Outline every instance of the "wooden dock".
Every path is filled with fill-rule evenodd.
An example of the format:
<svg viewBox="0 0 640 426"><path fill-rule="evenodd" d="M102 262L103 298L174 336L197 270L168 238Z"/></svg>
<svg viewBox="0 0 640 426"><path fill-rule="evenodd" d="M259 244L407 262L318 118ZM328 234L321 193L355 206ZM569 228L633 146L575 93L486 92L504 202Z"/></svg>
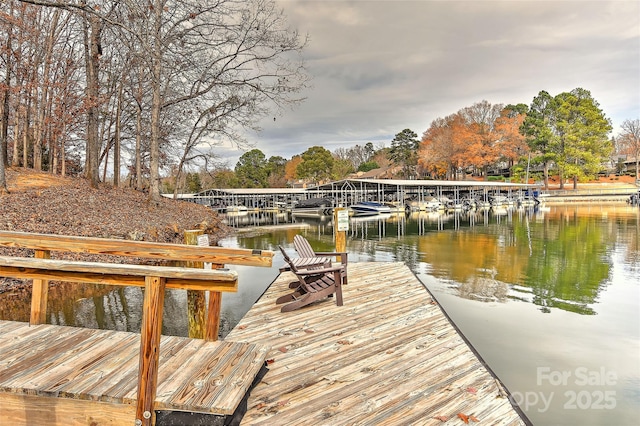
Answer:
<svg viewBox="0 0 640 426"><path fill-rule="evenodd" d="M349 263L349 283L343 287L344 306L340 307L330 298L290 313L281 313L274 299L290 291L287 284L294 279L290 271L280 275L255 305L227 337L226 341L247 342L271 346L267 359L269 370L261 382L252 390L242 424L253 425L429 425L474 423L492 425L520 425L529 423L510 403L505 389L485 367L414 274L403 263Z"/></svg>
<svg viewBox="0 0 640 426"><path fill-rule="evenodd" d="M27 323L0 320L0 425L45 425L54 424L77 425L134 425L136 410L140 341L140 333L135 333L46 325L31 326ZM210 342L199 339L170 336L161 337L155 410L196 412L225 416L231 416L265 362L267 348L259 344L224 341Z"/></svg>

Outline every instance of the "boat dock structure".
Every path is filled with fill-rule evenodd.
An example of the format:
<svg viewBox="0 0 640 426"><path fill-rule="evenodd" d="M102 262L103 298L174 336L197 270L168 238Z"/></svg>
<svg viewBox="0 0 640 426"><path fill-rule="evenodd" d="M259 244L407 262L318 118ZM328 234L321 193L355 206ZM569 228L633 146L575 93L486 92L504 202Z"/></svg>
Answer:
<svg viewBox="0 0 640 426"><path fill-rule="evenodd" d="M334 205L328 207L348 206L362 201L391 202L403 207L417 203L424 203L429 199L446 197L455 202L472 197L483 200L487 200L494 195L500 195L512 197L521 196L526 192L539 188L538 185L504 182L482 181L407 180L372 179L346 179L306 188L292 188L210 189L194 194L182 194L181 199L212 207L219 210L225 210L229 207L235 208L239 206L251 210L292 210L300 201L312 199L330 199Z"/></svg>
<svg viewBox="0 0 640 426"><path fill-rule="evenodd" d="M465 418L470 424L511 425L531 424L526 416L511 404L508 392L466 341L416 276L402 263L392 262L349 263L349 281L342 288L344 306L337 306L331 298L289 313L281 313L275 299L290 292L289 284L295 277L290 271L282 273L227 337L226 341L241 342L269 346L267 357L267 373L251 392L242 424L251 425L439 425L450 420L462 424Z"/></svg>

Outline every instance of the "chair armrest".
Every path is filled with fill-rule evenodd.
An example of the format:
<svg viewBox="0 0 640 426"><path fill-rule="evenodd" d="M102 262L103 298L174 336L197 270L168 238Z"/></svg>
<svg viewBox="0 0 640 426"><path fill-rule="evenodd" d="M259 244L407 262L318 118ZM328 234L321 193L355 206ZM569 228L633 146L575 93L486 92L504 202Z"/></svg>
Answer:
<svg viewBox="0 0 640 426"><path fill-rule="evenodd" d="M306 269L298 270L294 271L295 274L300 276L315 275L320 275L331 272L341 271L344 267L341 265L336 265L338 266L327 267L329 268L315 269Z"/></svg>
<svg viewBox="0 0 640 426"><path fill-rule="evenodd" d="M347 252L316 252L314 253L318 256L335 256L335 257L339 256L342 264L346 264L347 262Z"/></svg>

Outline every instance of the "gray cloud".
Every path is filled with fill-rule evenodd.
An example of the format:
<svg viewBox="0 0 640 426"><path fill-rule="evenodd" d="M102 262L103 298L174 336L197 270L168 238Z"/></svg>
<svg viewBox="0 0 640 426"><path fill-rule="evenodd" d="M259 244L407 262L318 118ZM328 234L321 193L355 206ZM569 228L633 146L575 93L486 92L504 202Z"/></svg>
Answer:
<svg viewBox="0 0 640 426"><path fill-rule="evenodd" d="M623 119L640 117L640 2L631 1L304 1L279 1L293 27L311 36L305 56L314 86L305 93L307 100L293 111L286 111L274 121L271 117L262 123L263 132L248 138L268 156L279 155L288 158L318 144L331 150L369 142L384 142L388 145L395 134L408 127L421 135L436 118L446 116L483 99L493 103L530 103L541 89L553 95L579 87L589 90L614 125L614 135Z"/></svg>

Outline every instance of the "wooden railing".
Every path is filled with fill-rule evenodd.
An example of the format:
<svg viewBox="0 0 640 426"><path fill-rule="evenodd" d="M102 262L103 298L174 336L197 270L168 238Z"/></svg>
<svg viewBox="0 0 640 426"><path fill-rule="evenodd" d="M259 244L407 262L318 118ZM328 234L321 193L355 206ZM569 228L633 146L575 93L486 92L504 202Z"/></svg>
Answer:
<svg viewBox="0 0 640 426"><path fill-rule="evenodd" d="M48 280L97 283L115 285L144 287L143 314L139 360L138 395L136 424L152 425L153 404L156 392L160 336L162 327L163 305L165 288L208 291L212 294L226 291L237 292L238 278L236 272L223 269L205 269L60 260L50 258L52 251L85 253L159 259L183 262L195 261L208 262L218 265L231 264L261 266L271 266L273 252L133 241L0 231L0 246L24 248L35 250L34 258L0 256L0 276L33 279L33 283L30 324L38 324L46 322ZM207 314L206 336L210 340L216 340L220 313L218 302L216 312Z"/></svg>

